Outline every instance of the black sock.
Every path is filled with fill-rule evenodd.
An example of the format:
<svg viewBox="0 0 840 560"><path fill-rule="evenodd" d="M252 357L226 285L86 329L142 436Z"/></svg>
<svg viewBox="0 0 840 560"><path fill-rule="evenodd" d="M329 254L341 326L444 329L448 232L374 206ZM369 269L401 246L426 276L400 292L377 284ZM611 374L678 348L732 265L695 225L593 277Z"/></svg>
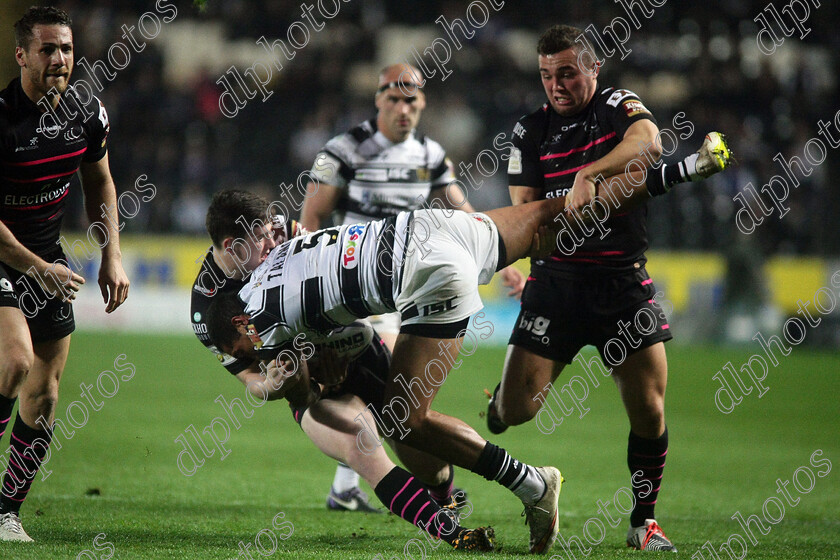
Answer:
<svg viewBox="0 0 840 560"><path fill-rule="evenodd" d="M19 512L45 456L49 453L49 444L51 440L51 434L46 431L34 429L25 424L18 412L11 434L7 469L2 484L2 495L0 495L0 513Z"/></svg>
<svg viewBox="0 0 840 560"><path fill-rule="evenodd" d="M646 185L648 192L651 197L659 196L667 193L675 185L684 182L690 181L689 175L684 162L682 161L675 164L668 165L663 163L659 169L649 168L647 171Z"/></svg>
<svg viewBox="0 0 840 560"><path fill-rule="evenodd" d="M10 421L16 398L9 398L0 394L0 439L2 439L9 421Z"/></svg>
<svg viewBox="0 0 840 560"><path fill-rule="evenodd" d="M668 447L668 433L667 428L659 438L653 439L641 438L631 431L628 440L627 462L631 473L631 481L636 504L631 514L630 519L631 526L636 527L644 525L645 519L655 519L654 510L660 488ZM641 471L641 475L636 475L637 471Z"/></svg>
<svg viewBox="0 0 840 560"><path fill-rule="evenodd" d="M509 489L528 505L532 505L540 499L545 491L545 483L537 471L532 467L513 458L503 449L493 444L488 441L472 471L482 476L488 480L494 480Z"/></svg>
<svg viewBox="0 0 840 560"><path fill-rule="evenodd" d="M383 504L394 514L426 531L431 535L451 544L460 534L461 528L455 520L432 499L427 490L416 478L402 468L395 466L377 485L374 492Z"/></svg>

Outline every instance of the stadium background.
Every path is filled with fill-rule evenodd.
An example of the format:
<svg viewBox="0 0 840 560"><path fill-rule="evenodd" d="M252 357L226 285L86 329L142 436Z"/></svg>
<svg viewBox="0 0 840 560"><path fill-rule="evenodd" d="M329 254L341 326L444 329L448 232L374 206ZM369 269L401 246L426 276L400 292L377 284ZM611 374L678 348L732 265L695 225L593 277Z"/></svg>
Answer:
<svg viewBox="0 0 840 560"><path fill-rule="evenodd" d="M301 20L300 2L234 0L212 3L201 14L187 2L176 2L177 15L141 53L130 51L130 63L105 85L100 95L111 116L110 162L119 192L132 191L139 176L156 187L155 199L142 203L138 215L125 221L123 246L133 295L122 311L103 323L94 290L87 290L77 308L81 328L182 329L187 323L187 291L206 243L203 228L204 210L213 191L235 186L259 191L271 200L285 199L278 185L293 185L328 138L373 115L372 88L377 70L386 64L405 60L412 46L421 52L439 36L449 39L435 18L464 19L466 3L363 0L341 3L340 12L321 33L311 32L310 42L273 73L266 102L258 95L230 119L219 112L220 78L234 65L241 73L255 62L272 63L258 38L287 40L288 25ZM650 269L658 287L675 308L679 338L749 341L755 329L778 329L800 298L807 301L840 267L840 240L835 217L840 211L840 190L833 188L840 166L833 153L789 194L790 211L782 220L774 213L749 236L736 231L734 197L749 181L758 189L783 169L772 159L777 154L801 157L805 141L817 135L817 120L831 121L838 109L838 6L828 2L813 10L805 25L812 30L803 41L795 33L769 57L756 48L757 23L752 20L768 2L672 2L656 9L648 20L637 5L633 12L641 27L632 29L626 60L608 56L600 82L637 91L664 129L681 110L696 128L692 138L680 142L674 158L693 152L708 129L727 132L741 165L698 186L683 187L649 205ZM602 30L615 17L630 18L619 2L556 2L532 1L508 2L459 50L452 48L451 74L442 82L439 74L426 80L427 105L419 129L442 143L455 163L473 163L481 150L494 150L493 137L510 132L517 118L545 101L535 66L534 45L539 32L553 21L594 26L607 45L615 46ZM154 11L154 2L61 1L74 18L77 59L108 61L109 47L122 39L121 24L136 25L141 14ZM508 204L503 161L499 172L478 188L464 187L473 205L483 210ZM510 323L516 307L496 284L482 292L491 311ZM805 343L840 343L839 309ZM86 224L78 191L71 199L65 227L84 239ZM88 278L95 276L96 264L76 248ZM6 77L17 71L11 55L2 61ZM4 2L14 15L29 2ZM11 46L10 25L3 25L3 38ZM78 65L74 77L89 79Z"/></svg>
<svg viewBox="0 0 840 560"><path fill-rule="evenodd" d="M295 533L275 546L277 558L421 558L402 551L417 534L392 516L327 515L322 502L335 465L305 440L283 405L271 404L229 423L228 459L217 448L190 477L183 476L184 440L190 428L213 450L207 427L228 417L218 402L244 398L243 388L229 378L189 331L189 287L208 243L203 230L204 209L213 190L234 186L257 190L272 200L281 198L279 184L292 184L327 138L373 115L372 90L377 69L445 35L435 18L463 18L467 2L352 0L275 75L269 100L252 99L232 120L219 113L217 80L233 66L243 70L267 56L256 40L285 38L287 26L300 19L300 1L209 0L206 13L178 1L178 14L100 93L111 117L110 162L119 192L136 192L135 182L155 184L156 193L125 226L122 251L132 284L129 302L106 319L95 283L97 263L78 246L75 256L89 281L76 305L77 323L56 417L77 424L85 402L79 384L96 385L101 375L128 360L138 372L98 409L89 408L73 437L54 440L49 479L37 481L23 511L25 528L38 541L34 547L0 548L0 557L22 560L108 558L97 542L113 543L116 558L230 559L247 543L266 557L257 540L281 511ZM650 272L674 310L671 322L676 339L669 344L668 422L672 443L658 517L685 557L710 558L700 547L729 542L741 530L732 513L761 515L779 480L794 479L818 449L836 466L840 460L836 371L840 368L840 308L825 316L800 345L766 372L766 393L753 390L727 415L716 402L723 364L745 364L762 352L752 335L779 336L784 319L795 314L798 299L811 300L840 267L838 159L833 153L789 194L790 214L769 216L751 236L735 229L733 196L749 182L759 188L782 171L772 157L802 155L804 142L817 135L817 120L831 121L838 110L838 5L824 1L810 14L807 38L789 37L772 57L757 52L755 16L769 3L781 12L782 1L667 2L632 31L627 59L608 58L601 82L636 90L664 128L682 110L697 130L672 157L694 152L708 129L727 132L741 165L708 181L682 188L650 204ZM544 97L535 67L534 43L541 29L560 21L600 29L627 13L617 2L510 1L452 58L450 78L429 78L421 130L441 142L455 162L472 162L501 133L509 135L517 118L542 104ZM609 500L626 481L626 418L610 383L591 386L581 407L547 430L531 423L491 439L527 462L559 465L568 479L562 494L561 536L579 538L596 514L596 499ZM816 479L797 507L787 506L783 520L749 544L748 559L840 558L839 476ZM77 59L103 60L122 32L156 7L153 1L58 1L74 18ZM489 437L482 416L487 401L481 389L496 384L505 350L488 344L452 373L435 402L437 409L457 415ZM493 524L504 550L494 558L524 558L528 536L510 493L459 469L457 476L475 507L469 525ZM15 77L11 24L31 1L2 0L0 76ZM483 291L498 343L504 342L517 308L495 284ZM480 209L507 204L504 170L477 189L467 188L470 201ZM605 559L623 556L624 524L607 531L588 558ZM64 232L70 241L86 238L80 193L74 193ZM560 382L590 378L576 362ZM576 548L565 554L557 547L558 558L585 557ZM433 558L450 558L452 553L425 550Z"/></svg>

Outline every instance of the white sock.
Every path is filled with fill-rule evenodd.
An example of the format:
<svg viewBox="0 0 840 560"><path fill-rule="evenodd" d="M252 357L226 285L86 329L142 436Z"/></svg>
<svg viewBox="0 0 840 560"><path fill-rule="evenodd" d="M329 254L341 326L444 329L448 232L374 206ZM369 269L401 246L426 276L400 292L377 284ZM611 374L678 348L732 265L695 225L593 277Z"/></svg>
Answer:
<svg viewBox="0 0 840 560"><path fill-rule="evenodd" d="M527 466L525 476L517 488L512 490L515 495L526 505L531 506L536 504L543 496L547 487L545 482L534 467Z"/></svg>
<svg viewBox="0 0 840 560"><path fill-rule="evenodd" d="M692 181L702 180L704 178L698 174L696 167L697 160L700 154L694 153L685 158L682 163L685 167L685 171L688 176L686 179Z"/></svg>
<svg viewBox="0 0 840 560"><path fill-rule="evenodd" d="M346 464L339 462L335 474L334 480L332 485L333 489L336 493L342 493L355 487L359 486L359 475L348 466Z"/></svg>

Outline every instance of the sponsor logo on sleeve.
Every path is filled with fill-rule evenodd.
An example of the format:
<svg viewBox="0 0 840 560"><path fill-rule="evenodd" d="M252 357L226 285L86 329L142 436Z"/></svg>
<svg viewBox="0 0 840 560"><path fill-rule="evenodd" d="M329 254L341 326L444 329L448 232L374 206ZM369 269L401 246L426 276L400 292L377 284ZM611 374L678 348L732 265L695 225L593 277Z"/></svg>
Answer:
<svg viewBox="0 0 840 560"><path fill-rule="evenodd" d="M628 117L632 117L636 115L644 113L651 114L642 103L641 101L637 100L631 100L624 102L623 107Z"/></svg>

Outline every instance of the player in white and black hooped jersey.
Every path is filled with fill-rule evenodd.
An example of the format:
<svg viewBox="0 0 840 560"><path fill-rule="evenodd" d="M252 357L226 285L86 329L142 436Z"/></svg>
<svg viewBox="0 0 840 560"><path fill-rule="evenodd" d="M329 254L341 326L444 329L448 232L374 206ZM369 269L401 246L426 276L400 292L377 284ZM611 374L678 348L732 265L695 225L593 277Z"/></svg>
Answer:
<svg viewBox="0 0 840 560"><path fill-rule="evenodd" d="M376 423L386 437L398 437L402 443L503 484L522 500L531 530L531 552L544 553L550 548L558 532L557 501L562 476L554 467L535 468L513 459L507 452L485 440L464 422L430 409L438 388L443 384L467 336L470 317L482 308L477 285L488 283L494 272L525 256L545 256L555 247L557 231L573 222L555 220L565 209L565 199L552 198L480 213L453 212L440 209L420 209L370 223L339 226L311 233L275 247L237 295L218 296L208 311L207 323L210 340L221 350L236 357L272 364L300 353L299 339L316 342L330 330L378 312L399 311L402 321L386 383L384 404ZM627 212L650 197L650 186L637 173L614 177L599 189L598 204L613 204L617 213ZM483 326L480 314L473 318L473 330ZM364 433L358 432L356 445L361 445ZM469 335L473 344L479 342L473 333Z"/></svg>
<svg viewBox="0 0 840 560"><path fill-rule="evenodd" d="M418 84L423 85L423 77L416 68L397 63L381 70L375 98L377 116L328 141L316 158L310 173L311 178L301 212L301 224L311 231L323 228L331 218L334 225L344 225L383 219L401 212L427 207L460 209L466 212L474 211L462 192L458 191L452 167L441 144L416 131L427 98ZM371 317L372 323L391 349L399 329L399 318L393 314Z"/></svg>

